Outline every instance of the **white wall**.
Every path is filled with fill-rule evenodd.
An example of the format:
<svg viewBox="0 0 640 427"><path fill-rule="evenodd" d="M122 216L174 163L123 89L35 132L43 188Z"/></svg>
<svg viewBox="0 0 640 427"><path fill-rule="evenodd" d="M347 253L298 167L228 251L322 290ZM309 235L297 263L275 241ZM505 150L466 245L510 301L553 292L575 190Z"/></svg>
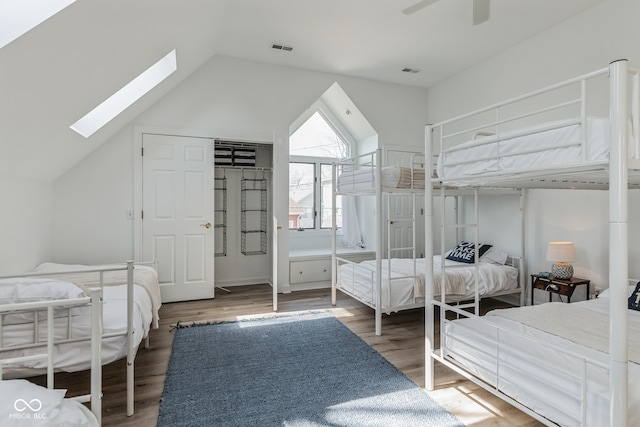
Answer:
<svg viewBox="0 0 640 427"><path fill-rule="evenodd" d="M127 210L133 209L133 183L133 133L131 128L126 128L54 182L53 187L53 252L52 260L56 262L78 264L112 263L133 259L133 221L127 218Z"/></svg>
<svg viewBox="0 0 640 427"><path fill-rule="evenodd" d="M613 60L627 58L632 66L640 66L640 26L636 23L640 12L640 3L636 0L610 0L523 43L438 84L429 89L429 120L433 123L539 88L607 66ZM605 191L534 190L529 192L527 206L527 240L526 251L529 272L549 271L551 263L545 260L546 242L554 240L571 240L576 243L579 259L574 265L576 275L589 278L597 287L607 287L608 267L608 197ZM513 227L487 224L483 231L488 236L497 236L501 239L513 232ZM632 261L640 258L640 248L632 244L630 248L630 276L640 278L640 263ZM635 242L640 225L637 215L630 214L630 242ZM496 204L483 210L481 214L495 217L502 215L506 205ZM629 210L633 214L640 206L640 194L632 191Z"/></svg>
<svg viewBox="0 0 640 427"><path fill-rule="evenodd" d="M378 133L380 143L387 141L400 141L420 146L423 141L423 129L427 115L427 90L418 88L345 77L224 57L216 56L117 135L54 183L54 258L59 261L88 262L107 262L129 258L133 255L132 221L126 219L126 211L133 208L133 126L143 126L178 129L197 129L214 137L220 136L258 141L272 141L274 132L283 141L274 148L276 160L285 172L274 177L275 191L286 195L288 187L286 168L288 153L287 141L289 125L336 80ZM278 237L279 255L279 283L288 282L288 233L280 232ZM278 215L280 224L287 230L287 197L280 203Z"/></svg>
<svg viewBox="0 0 640 427"><path fill-rule="evenodd" d="M52 249L52 188L51 183L0 175L0 197L3 202L0 211L0 243L0 274L9 274L30 271L39 263L50 260Z"/></svg>

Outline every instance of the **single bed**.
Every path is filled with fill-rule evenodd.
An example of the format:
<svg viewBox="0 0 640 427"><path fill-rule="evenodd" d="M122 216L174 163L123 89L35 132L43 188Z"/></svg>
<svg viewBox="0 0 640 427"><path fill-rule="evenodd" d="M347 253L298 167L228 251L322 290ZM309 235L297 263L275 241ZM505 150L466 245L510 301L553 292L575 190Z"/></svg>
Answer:
<svg viewBox="0 0 640 427"><path fill-rule="evenodd" d="M50 263L43 263L30 273L0 280L0 304L40 300L72 298L85 295L88 289L101 289L103 301L102 365L127 357L128 416L133 414L133 390L134 360L139 347L148 334L150 329L158 327L158 312L160 305L160 292L156 270L149 266L131 264L132 280L129 286L127 264L115 264L94 266ZM88 369L90 364L89 340L72 340L71 337L86 336L91 324L87 309L75 309L69 319L56 324L56 351L53 357L55 372L74 372ZM2 343L6 346L26 344L33 336L32 325L16 320L15 315L9 315L2 323ZM5 377L19 378L41 374L46 368L46 361L41 359L29 359L5 364ZM6 352L5 356L10 358L38 351L27 348ZM39 330L45 326L40 323ZM46 336L40 331L39 336Z"/></svg>
<svg viewBox="0 0 640 427"><path fill-rule="evenodd" d="M408 308L424 306L424 295L426 259L409 259L395 258L382 260L382 271L381 275L382 287L381 297L382 311L386 314ZM370 260L357 263L338 261L337 278L337 288L373 308L376 304L376 260ZM516 267L506 264L506 257L503 263L496 263L489 261L483 262L482 256L478 267L479 279L478 290L481 297L500 294L520 292L518 279L519 273ZM473 299L475 295L475 265L451 260L445 259L446 270L444 283L448 301L461 301ZM435 271L441 271L442 257L437 255L432 258ZM436 288L439 289L441 275L436 274Z"/></svg>
<svg viewBox="0 0 640 427"><path fill-rule="evenodd" d="M606 293L595 299L570 304L554 303L492 311L483 317L473 317L445 322L443 351L447 358L493 387L551 421L563 426L580 426L584 408L587 427L608 425L610 406L608 359L609 298ZM640 425L640 312L629 310L629 389L628 409L629 425ZM586 403L581 407L582 383L585 383ZM583 382L583 372L587 378Z"/></svg>

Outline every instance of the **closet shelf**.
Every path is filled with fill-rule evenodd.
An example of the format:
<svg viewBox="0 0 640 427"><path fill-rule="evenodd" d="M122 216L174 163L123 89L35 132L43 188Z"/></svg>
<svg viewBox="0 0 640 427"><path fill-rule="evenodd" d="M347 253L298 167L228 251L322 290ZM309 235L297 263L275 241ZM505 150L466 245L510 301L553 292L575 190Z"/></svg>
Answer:
<svg viewBox="0 0 640 427"><path fill-rule="evenodd" d="M215 233L214 256L216 257L227 256L227 185L226 176L221 177L214 177L214 227ZM217 205L220 207L216 209Z"/></svg>
<svg viewBox="0 0 640 427"><path fill-rule="evenodd" d="M262 255L267 253L267 181L265 177L257 178L249 178L245 177L243 172L241 183L241 253L245 255Z"/></svg>

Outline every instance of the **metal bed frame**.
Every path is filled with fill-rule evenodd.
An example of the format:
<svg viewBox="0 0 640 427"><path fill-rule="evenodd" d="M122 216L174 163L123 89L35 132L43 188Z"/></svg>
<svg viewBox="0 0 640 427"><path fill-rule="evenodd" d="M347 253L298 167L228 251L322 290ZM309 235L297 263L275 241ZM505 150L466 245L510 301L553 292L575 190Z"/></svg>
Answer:
<svg viewBox="0 0 640 427"><path fill-rule="evenodd" d="M127 412L127 416L132 416L134 413L134 382L135 374L134 369L136 352L134 346L133 340L134 292L134 264L155 264L155 262L141 262L127 261L125 266L98 267L91 269L76 270L35 273L27 273L0 277L0 279L5 279L25 277L36 277L49 276L61 274L88 273L98 273L100 285L97 290L99 293L99 300L102 304L102 288L104 281L104 273L127 270L127 321L126 342ZM92 315L99 316L98 329L100 335L99 339L95 337L87 337L75 339L56 340L54 344L61 344L67 342L86 340L91 340L93 350L96 345L101 345L101 339L122 335L122 333L116 333L102 334L102 308L100 304L95 304ZM10 305L0 305L0 320L4 312L9 310ZM87 294L96 292L96 289L90 288L80 285ZM146 349L149 345L149 339L148 335L143 342ZM99 371L92 366L92 377L95 371ZM101 364L101 356L97 360ZM69 323L69 331L71 327L71 320ZM48 375L53 375L52 369ZM101 380L98 383L101 389ZM2 345L2 341L0 337L0 345ZM3 323L0 322L0 329ZM94 363L92 354L92 364ZM98 306L99 310L94 308ZM101 368L99 372L101 376Z"/></svg>
<svg viewBox="0 0 640 427"><path fill-rule="evenodd" d="M382 149L334 163L333 167L332 242L332 304L336 305L336 295L338 290L374 309L375 313L375 334L382 335L382 315L403 310L425 307L425 300L417 301L414 295L412 302L398 306L390 305L393 282L409 279L417 280L416 262L419 258L416 249L416 224L418 208L415 198L426 191L421 187L415 188L414 171L418 169L425 174L425 185L429 185L431 169L425 167L425 159L434 156L426 156L421 152L414 152L410 157L411 188L391 188L383 186L381 176L384 165L382 159ZM378 237L376 241L376 266L368 272L372 286L372 295L375 288L375 301L363 299L338 283L337 270L341 264L357 264L347 258L336 256L336 198L339 195L375 196L375 209L377 213L386 212L386 219L381 214L376 215L376 229ZM408 276L398 275L389 268L384 278L388 284L386 288L386 306L382 302L382 274L374 274L382 269L385 256L391 258L396 252L410 252L413 260L413 274ZM390 225L397 221L405 221L413 224L413 245L406 247L393 247L390 232ZM353 172L357 170L366 172L372 185L366 188L345 185L341 188L337 188L338 177L342 171ZM482 297L488 297L513 294L520 294L520 300L523 305L526 293L522 257L510 257L510 264L519 270L519 287L512 290L495 292ZM392 201L393 197L411 197L412 215L406 218L394 218L391 214ZM456 242L460 226L457 222L457 199L462 196L475 195L466 189L454 190L441 187L441 198L454 197L456 201L456 223L453 227L456 231ZM491 190L490 194L511 194L519 195L521 199L520 215L523 215L524 194L519 190ZM473 305L479 307L480 296L476 295ZM387 232L387 245L384 249L382 237ZM460 298L449 298L450 302L460 301ZM441 216L444 220L444 203L442 203L443 212ZM427 240L431 240L431 235L427 233ZM388 203L382 203L385 196ZM444 245L441 253L445 254ZM429 260L434 258L424 255ZM520 222L524 225L524 217ZM478 269L476 262L476 278ZM475 196L477 206L477 194ZM392 273L397 277L391 277Z"/></svg>
<svg viewBox="0 0 640 427"><path fill-rule="evenodd" d="M102 406L102 375L101 356L102 324L102 288L97 289L84 289L85 293L90 296L80 298L6 304L0 305L0 352L20 350L28 348L44 348L44 353L0 359L0 382L3 378L3 365L19 362L42 359L47 359L46 386L50 389L54 389L54 370L53 355L55 343L90 340L91 344L90 393L72 398L81 402L90 402L92 412L95 416L99 424L101 424ZM4 346L2 338L2 324L5 316L17 313L33 313L33 342L29 344ZM91 313L91 336L70 338L69 334L71 329L71 310L75 307L90 305ZM60 317L55 316L55 311L64 311L68 314L62 318L67 321L69 326L67 338L62 340L55 339L54 332L54 324ZM39 326L42 321L38 318L40 312L46 312L46 340L42 341L39 336Z"/></svg>
<svg viewBox="0 0 640 427"><path fill-rule="evenodd" d="M382 271L382 261L384 257L383 241L382 237L393 221L404 221L414 223L412 245L408 247L392 247L391 239L387 238L386 254L392 254L400 251L411 252L414 265L413 269L415 278L416 248L416 196L424 192L424 188L415 188L414 172L418 169L425 171L424 156L422 152L413 152L410 159L411 188L391 188L382 186L382 168L388 165L383 165L382 154L382 148L374 151L334 163L332 173L332 304L336 305L337 289L375 309L375 332L378 336L382 334L382 314L407 309L422 307L422 304L409 304L396 307L383 307L382 300L382 275L376 275L374 286L376 290L374 304L363 300L356 295L340 287L337 282L337 269L340 264L353 262L347 259L336 255L337 248L336 201L338 195L369 196L375 197L376 224L375 228L377 232L376 247L376 271ZM368 175L371 184L370 188L349 188L348 184L338 189L337 182L338 177L343 171L350 172L355 172L356 170L363 171ZM390 214L391 198L396 197L410 197L412 205L412 216L405 218L391 218ZM383 199L387 196L386 213L386 219L383 220ZM391 269L386 280L397 280L402 278L391 279ZM386 291L390 293L391 284Z"/></svg>
<svg viewBox="0 0 640 427"><path fill-rule="evenodd" d="M570 102L580 109L580 123L585 124L587 107L586 81L599 76L609 76L609 103L610 149L608 162L589 163L557 168L550 170L539 169L532 172L512 173L508 175L495 174L482 181L467 177L465 183L471 187L484 185L531 188L588 188L609 190L609 230L610 248L609 255L610 323L609 330L617 332L610 337L608 366L610 385L610 426L627 426L628 375L627 336L628 222L628 188L637 188L640 183L640 161L638 157L640 120L640 71L629 67L626 60L619 60L612 63L607 67L489 107L433 125L427 125L425 129L425 153L430 157L439 143L441 148L443 128L459 120L487 112L493 114L495 120L489 125L496 126L507 121L500 118L501 110L518 102L563 89L571 85L579 85L581 93L579 98ZM440 326L444 329L446 312L452 312L456 315L471 317L475 316L446 303L444 294L439 300L434 299L433 270L427 272L425 293L427 301L425 306L426 338L425 384L427 389L433 389L435 380L434 361L438 361L453 369L500 398L512 404L548 426L555 423L516 401L497 387L492 386L470 372L447 354L442 330L440 348L436 349L433 326L429 320L434 318L435 306L440 308ZM435 187L447 184L446 180L436 178L427 180L425 191L425 257L433 255L433 242L429 233L433 228L433 198ZM568 103L564 102L531 111L517 117L527 117L565 107ZM583 382L580 393L575 396L583 405L581 425L585 425L584 395L587 384ZM633 139L628 133L629 104L635 135ZM632 157L627 156L629 144L634 144L636 154ZM582 363L598 365L596 361L584 357ZM441 132L439 141L433 136L436 130ZM585 148L584 138L580 145ZM537 342L542 346L548 345L543 342Z"/></svg>

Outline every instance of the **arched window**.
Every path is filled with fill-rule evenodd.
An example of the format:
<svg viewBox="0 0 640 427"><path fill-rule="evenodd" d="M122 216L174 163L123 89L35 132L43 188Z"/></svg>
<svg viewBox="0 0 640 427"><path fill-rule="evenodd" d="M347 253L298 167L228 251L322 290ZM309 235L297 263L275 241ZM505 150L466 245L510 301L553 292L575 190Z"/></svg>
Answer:
<svg viewBox="0 0 640 427"><path fill-rule="evenodd" d="M346 132L341 132L327 117L319 108L289 136L289 228L301 230L308 229L326 229L331 227L332 201L332 163L339 159L346 158L350 153L350 146L345 137ZM337 226L341 228L341 199L336 200Z"/></svg>

